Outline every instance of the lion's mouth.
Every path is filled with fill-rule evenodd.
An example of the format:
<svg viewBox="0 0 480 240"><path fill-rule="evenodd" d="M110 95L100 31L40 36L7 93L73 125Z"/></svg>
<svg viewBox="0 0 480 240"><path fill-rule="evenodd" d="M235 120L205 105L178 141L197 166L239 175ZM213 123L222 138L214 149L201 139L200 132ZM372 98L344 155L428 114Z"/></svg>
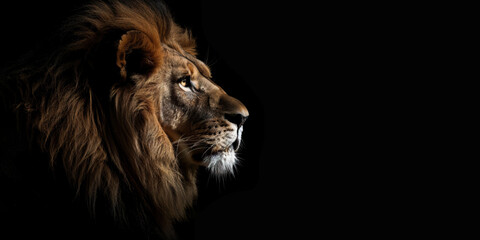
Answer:
<svg viewBox="0 0 480 240"><path fill-rule="evenodd" d="M231 147L235 150L233 151L237 151L239 149L240 145L240 139L238 138L232 143Z"/></svg>
<svg viewBox="0 0 480 240"><path fill-rule="evenodd" d="M215 146L211 146L203 150L197 150L192 153L192 159L200 165L205 167L212 173L216 175L223 175L233 173L237 160L236 153L235 153L239 146L241 140L237 140L226 148L220 149L216 149Z"/></svg>

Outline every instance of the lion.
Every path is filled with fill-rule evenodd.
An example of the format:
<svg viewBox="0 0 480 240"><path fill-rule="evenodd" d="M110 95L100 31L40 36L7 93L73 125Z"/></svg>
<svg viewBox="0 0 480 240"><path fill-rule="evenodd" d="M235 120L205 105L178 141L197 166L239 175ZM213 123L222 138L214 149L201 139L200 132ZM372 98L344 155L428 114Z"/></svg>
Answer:
<svg viewBox="0 0 480 240"><path fill-rule="evenodd" d="M1 77L2 115L6 124L2 124L2 155L1 181L13 182L13 169L20 173L25 165L42 166L44 162L48 168L37 168L24 175L35 174L44 169L49 169L54 173L56 182L64 180L74 199L81 199L92 218L106 215L116 225L139 232L146 238L158 237L175 238L174 223L185 219L187 209L191 208L197 196L196 177L198 168L205 167L214 175L221 176L233 173L237 161L236 154L239 148L244 124L249 114L247 108L238 100L230 96L219 86L213 82L210 68L197 58L196 44L190 31L177 26L163 2L135 1L100 1L89 4L65 23L58 36L59 43L52 52L11 68Z"/></svg>

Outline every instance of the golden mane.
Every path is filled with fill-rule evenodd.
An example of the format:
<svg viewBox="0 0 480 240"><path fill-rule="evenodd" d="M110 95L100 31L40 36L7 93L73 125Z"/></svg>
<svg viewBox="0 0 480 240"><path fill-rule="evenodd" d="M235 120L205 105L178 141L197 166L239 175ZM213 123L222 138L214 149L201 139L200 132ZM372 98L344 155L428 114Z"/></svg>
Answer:
<svg viewBox="0 0 480 240"><path fill-rule="evenodd" d="M130 49L132 44L149 54L147 67L154 69L162 66L161 45L166 45L182 54L195 55L195 42L188 31L177 26L163 4L143 1L113 1L95 3L87 6L67 22L61 30L59 37L61 44L40 66L31 66L19 71L17 76L20 80L21 101L17 106L17 111L25 113L31 135L49 155L51 166L57 171L62 169L79 197L85 198L91 212L95 214L98 202L109 205L112 217L126 224L136 220L138 225L153 220L160 227L159 231L168 236L172 231L172 222L183 218L187 207L191 205L196 194L195 171L184 168L178 163L171 143L158 121L154 103L151 99L152 90L148 85L134 86L113 79L122 79L124 73L113 74L112 68L123 66L122 57L113 55L117 49ZM127 36L133 39L126 40L125 33L134 33Z"/></svg>

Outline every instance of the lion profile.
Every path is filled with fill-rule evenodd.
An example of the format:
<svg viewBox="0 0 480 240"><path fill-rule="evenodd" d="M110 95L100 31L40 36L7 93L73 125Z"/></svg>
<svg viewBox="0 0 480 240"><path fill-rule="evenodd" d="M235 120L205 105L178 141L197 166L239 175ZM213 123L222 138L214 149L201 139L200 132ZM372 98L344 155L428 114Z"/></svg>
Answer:
<svg viewBox="0 0 480 240"><path fill-rule="evenodd" d="M202 165L218 176L233 171L236 161L235 153L239 148L244 123L249 114L245 106L214 83L208 66L196 58L195 43L190 32L176 25L163 2L133 1L101 1L88 5L66 23L59 33L60 45L48 55L13 69L2 77L2 112L8 115L12 126L2 127L2 161L15 165L19 158L41 162L42 156L54 172L62 172L76 198L84 201L92 216L99 215L99 211L104 211L119 225L140 229L146 237L174 237L172 224L183 219L196 196L196 171ZM19 154L7 146L13 135L29 154ZM3 169L1 181L8 178L8 171ZM99 209L99 203L109 207L105 210Z"/></svg>

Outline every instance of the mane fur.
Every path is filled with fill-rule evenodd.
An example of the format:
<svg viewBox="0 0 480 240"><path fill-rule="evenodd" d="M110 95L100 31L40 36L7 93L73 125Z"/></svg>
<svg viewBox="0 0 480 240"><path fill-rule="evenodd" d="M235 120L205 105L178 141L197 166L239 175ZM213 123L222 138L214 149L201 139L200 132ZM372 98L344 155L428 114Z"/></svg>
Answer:
<svg viewBox="0 0 480 240"><path fill-rule="evenodd" d="M172 222L182 219L196 195L195 178L195 169L188 169L178 163L171 143L158 121L158 103L154 100L155 86L142 82L134 83L122 81L122 73L114 74L112 70L123 63L115 62L114 49L122 46L122 34L133 31L146 35L150 41L132 41L148 53L151 60L148 64L156 68L162 68L161 44L166 45L181 53L195 55L195 42L188 31L176 25L163 4L143 1L103 1L88 5L66 23L59 33L60 45L46 59L43 64L28 66L18 72L21 99L17 105L17 111L24 113L28 122L29 132L49 156L50 164L55 171L63 170L77 196L85 199L93 216L100 200L110 207L110 212L115 219L126 224L133 221L140 225L152 220L160 227L160 231L167 235L171 234Z"/></svg>

